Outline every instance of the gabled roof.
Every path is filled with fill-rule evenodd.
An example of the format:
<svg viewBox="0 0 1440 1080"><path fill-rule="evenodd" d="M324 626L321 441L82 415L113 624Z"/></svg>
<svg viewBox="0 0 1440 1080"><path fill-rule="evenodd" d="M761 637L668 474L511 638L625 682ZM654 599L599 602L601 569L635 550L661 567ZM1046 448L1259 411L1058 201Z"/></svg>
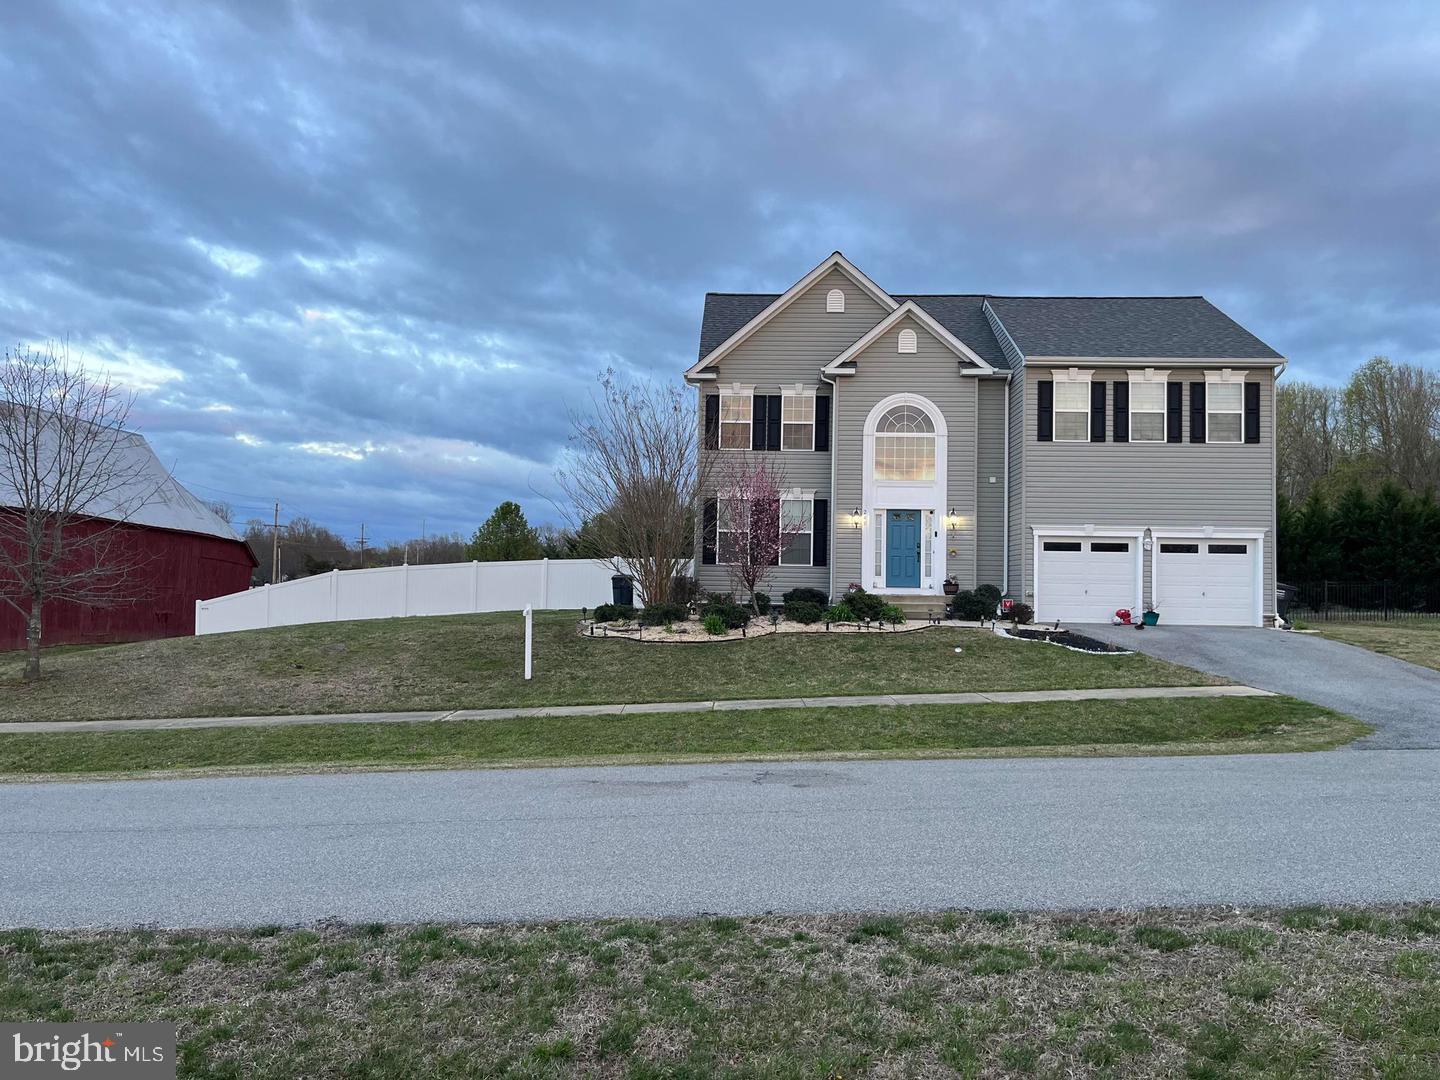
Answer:
<svg viewBox="0 0 1440 1080"><path fill-rule="evenodd" d="M904 302L822 369L828 373L851 373L855 369L848 366L862 352L875 342L896 324L906 318L914 318L961 360L971 365L974 370L988 374L994 372L995 368L941 324L913 299Z"/></svg>
<svg viewBox="0 0 1440 1080"><path fill-rule="evenodd" d="M1132 357L1284 359L1280 355L1201 296L1159 297L989 297L988 302L1025 357Z"/></svg>
<svg viewBox="0 0 1440 1080"><path fill-rule="evenodd" d="M856 267L840 251L835 251L782 294L777 296L706 353L686 373L687 378L697 376L709 378L714 376L699 376L702 369L717 362L747 339L802 295L817 281L832 270L838 269L888 311L893 311L898 303Z"/></svg>

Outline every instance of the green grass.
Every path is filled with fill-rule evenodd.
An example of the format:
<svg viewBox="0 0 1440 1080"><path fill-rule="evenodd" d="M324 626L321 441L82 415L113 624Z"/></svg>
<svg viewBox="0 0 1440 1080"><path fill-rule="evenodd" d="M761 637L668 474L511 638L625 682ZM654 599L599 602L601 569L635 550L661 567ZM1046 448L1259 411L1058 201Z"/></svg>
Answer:
<svg viewBox="0 0 1440 1080"><path fill-rule="evenodd" d="M1074 915L968 913L904 916L827 916L561 922L535 925L322 926L215 931L0 931L0 1011L11 1021L150 1020L177 1024L180 1077L366 1077L378 1080L418 1077L808 1078L910 1076L1432 1077L1440 1065L1440 907L1307 909L1299 927L1287 911L1186 910ZM1182 948L1156 949L1159 940L1185 942ZM1222 942L1249 942L1241 953Z"/></svg>
<svg viewBox="0 0 1440 1080"><path fill-rule="evenodd" d="M583 638L575 633L576 613L546 612L535 615L534 680L523 681L523 620L515 613L320 624L122 645L47 656L43 681L31 687L20 683L23 654L0 654L0 721L321 713L888 693L1194 685L1223 681L1146 656L1088 656L1044 644L1004 640L990 633L954 628L860 635L792 634L725 643L667 645Z"/></svg>
<svg viewBox="0 0 1440 1080"><path fill-rule="evenodd" d="M1322 636L1364 648L1415 664L1440 670L1440 619L1428 620L1406 620L1387 623L1339 623L1317 622L1312 625Z"/></svg>
<svg viewBox="0 0 1440 1080"><path fill-rule="evenodd" d="M1281 696L945 706L857 707L397 723L319 724L116 732L0 735L0 775L85 774L164 770L349 766L443 767L719 759L769 755L933 756L990 753L1224 753L1327 749L1369 732L1369 727L1317 706Z"/></svg>

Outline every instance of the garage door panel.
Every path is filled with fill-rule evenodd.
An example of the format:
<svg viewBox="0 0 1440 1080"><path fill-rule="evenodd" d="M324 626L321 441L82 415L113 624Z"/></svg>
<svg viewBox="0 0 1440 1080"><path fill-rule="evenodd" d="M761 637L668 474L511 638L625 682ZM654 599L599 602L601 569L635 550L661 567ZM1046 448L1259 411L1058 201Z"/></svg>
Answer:
<svg viewBox="0 0 1440 1080"><path fill-rule="evenodd" d="M1060 620L1072 622L1108 621L1116 609L1134 606L1137 548L1135 540L1094 540L1083 537L1046 537L1041 539L1037 577L1037 619L1044 621Z"/></svg>
<svg viewBox="0 0 1440 1080"><path fill-rule="evenodd" d="M1255 571L1259 548L1255 541L1166 538L1162 534L1157 538L1155 576L1155 602L1164 622L1181 625L1253 625L1255 621Z"/></svg>

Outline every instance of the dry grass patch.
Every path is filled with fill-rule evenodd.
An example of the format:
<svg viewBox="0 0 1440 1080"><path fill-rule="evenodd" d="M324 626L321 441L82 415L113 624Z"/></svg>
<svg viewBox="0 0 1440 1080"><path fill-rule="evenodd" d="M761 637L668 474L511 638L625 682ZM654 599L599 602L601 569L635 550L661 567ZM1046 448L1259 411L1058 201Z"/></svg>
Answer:
<svg viewBox="0 0 1440 1080"><path fill-rule="evenodd" d="M8 1019L61 1021L81 1017L173 1021L180 1027L180 1076L802 1077L1027 1075L1434 1076L1440 1059L1440 908L1391 908L1015 915L999 912L911 916L776 917L572 922L537 925L341 926L213 932L0 932L0 1007Z"/></svg>
<svg viewBox="0 0 1440 1080"><path fill-rule="evenodd" d="M1318 630L1322 636L1357 646L1415 664L1440 670L1440 619L1427 621L1411 620L1386 623L1355 623L1351 624L1318 622L1309 624L1309 628Z"/></svg>

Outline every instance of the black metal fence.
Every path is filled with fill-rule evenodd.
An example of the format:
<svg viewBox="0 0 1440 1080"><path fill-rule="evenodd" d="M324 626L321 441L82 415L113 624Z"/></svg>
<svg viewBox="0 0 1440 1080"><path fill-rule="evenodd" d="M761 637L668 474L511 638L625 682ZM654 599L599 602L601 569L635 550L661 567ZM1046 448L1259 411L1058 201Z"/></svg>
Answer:
<svg viewBox="0 0 1440 1080"><path fill-rule="evenodd" d="M1325 581L1289 586L1296 591L1288 608L1288 617L1292 620L1297 618L1309 621L1384 621L1419 618L1440 619L1440 583L1398 583L1394 582L1358 583Z"/></svg>

